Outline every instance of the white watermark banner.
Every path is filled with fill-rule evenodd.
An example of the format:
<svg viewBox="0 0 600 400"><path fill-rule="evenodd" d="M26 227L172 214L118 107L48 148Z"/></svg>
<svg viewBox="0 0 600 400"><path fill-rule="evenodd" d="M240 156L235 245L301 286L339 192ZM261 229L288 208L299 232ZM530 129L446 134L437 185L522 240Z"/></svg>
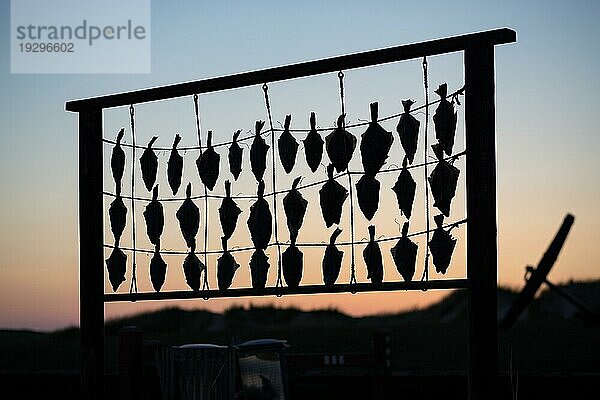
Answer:
<svg viewBox="0 0 600 400"><path fill-rule="evenodd" d="M126 1L106 0L99 1L87 0L11 0L11 73L149 73L151 65L150 23L151 19L150 0L130 0Z"/></svg>

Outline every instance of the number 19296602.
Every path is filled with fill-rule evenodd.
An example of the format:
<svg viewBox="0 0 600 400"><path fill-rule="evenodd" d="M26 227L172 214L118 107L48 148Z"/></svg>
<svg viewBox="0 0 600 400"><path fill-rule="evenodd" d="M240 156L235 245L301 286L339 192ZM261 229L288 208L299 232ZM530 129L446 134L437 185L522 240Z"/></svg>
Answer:
<svg viewBox="0 0 600 400"><path fill-rule="evenodd" d="M63 43L26 42L24 43L19 43L19 47L21 52L32 53L70 53L74 52L74 43L71 42Z"/></svg>

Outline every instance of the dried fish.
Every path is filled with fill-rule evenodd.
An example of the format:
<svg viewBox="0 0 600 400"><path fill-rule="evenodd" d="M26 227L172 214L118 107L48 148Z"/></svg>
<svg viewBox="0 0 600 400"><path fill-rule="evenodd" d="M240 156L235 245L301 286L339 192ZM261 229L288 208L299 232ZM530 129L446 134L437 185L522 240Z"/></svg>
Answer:
<svg viewBox="0 0 600 400"><path fill-rule="evenodd" d="M327 168L328 180L319 191L320 204L323 217L327 227L329 227L334 224L339 224L341 217L343 205L348 195L348 191L332 177L334 168L333 164L329 164Z"/></svg>
<svg viewBox="0 0 600 400"><path fill-rule="evenodd" d="M146 229L149 240L155 246L159 244L160 238L163 232L164 224L164 213L162 204L157 200L158 196L159 185L156 185L153 191L153 197L151 202L146 207L143 213L146 224Z"/></svg>
<svg viewBox="0 0 600 400"><path fill-rule="evenodd" d="M159 292L163 285L165 281L167 268L167 263L163 260L159 250L159 246L156 246L154 254L150 262L150 266L149 266L152 285L156 292Z"/></svg>
<svg viewBox="0 0 600 400"><path fill-rule="evenodd" d="M156 181L158 168L158 158L153 149L152 148L153 145L158 138L159 137L155 136L150 140L140 159L140 163L143 181L148 191L151 191Z"/></svg>
<svg viewBox="0 0 600 400"><path fill-rule="evenodd" d="M115 239L115 243L119 243L121 237L126 225L126 221L127 209L120 195L120 190L117 190L117 195L109 207L109 215L111 227L112 232Z"/></svg>
<svg viewBox="0 0 600 400"><path fill-rule="evenodd" d="M374 177L367 175L363 175L356 184L358 204L365 218L370 221L378 210L379 200L380 182Z"/></svg>
<svg viewBox="0 0 600 400"><path fill-rule="evenodd" d="M188 248L195 249L196 245L196 241L195 238L199 230L200 218L199 210L190 197L192 188L189 182L186 189L186 198L176 213L176 216L179 222L180 229L185 240Z"/></svg>
<svg viewBox="0 0 600 400"><path fill-rule="evenodd" d="M294 241L292 243L282 254L282 267L283 275L286 285L291 288L296 288L299 286L303 273L303 253L299 250Z"/></svg>
<svg viewBox="0 0 600 400"><path fill-rule="evenodd" d="M265 289L268 274L269 264L269 260L267 256L262 249L256 249L252 255L249 264L251 272L252 286L255 289Z"/></svg>
<svg viewBox="0 0 600 400"><path fill-rule="evenodd" d="M220 163L220 156L214 149L212 145L212 131L208 130L207 147L199 156L196 161L197 168L202 182L209 190L213 190L219 175Z"/></svg>
<svg viewBox="0 0 600 400"><path fill-rule="evenodd" d="M405 222L402 229L402 236L396 244L391 250L392 257L396 266L396 268L406 282L410 282L414 276L416 260L418 250L418 246L408 238L408 234L409 222Z"/></svg>
<svg viewBox="0 0 600 400"><path fill-rule="evenodd" d="M264 126L265 122L260 120L255 122L255 135L251 146L250 153L250 157L251 169L258 183L263 179L264 173L266 169L266 156L270 146L266 144L265 140L261 136L261 131Z"/></svg>
<svg viewBox="0 0 600 400"><path fill-rule="evenodd" d="M236 181L241 173L242 165L242 161L243 151L242 147L238 143L238 138L242 130L237 130L233 135L233 139L232 143L229 148L228 156L230 171Z"/></svg>
<svg viewBox="0 0 600 400"><path fill-rule="evenodd" d="M457 113L455 112L453 104L446 99L447 95L447 84L443 83L435 92L440 96L440 102L433 117L435 128L437 138L443 149L449 157L452 153L452 149L454 144L457 121Z"/></svg>
<svg viewBox="0 0 600 400"><path fill-rule="evenodd" d="M278 140L278 146L279 156L283 167L286 173L290 173L294 167L298 148L299 147L298 143L291 133L290 130L291 115L288 114L285 119L284 126L284 130L280 136Z"/></svg>
<svg viewBox="0 0 600 400"><path fill-rule="evenodd" d="M378 122L378 102L370 103L371 121L368 127L361 137L360 149L363 167L366 175L373 177L379 172L388 157L389 152L393 141L392 133L385 130Z"/></svg>
<svg viewBox="0 0 600 400"><path fill-rule="evenodd" d="M247 223L250 233L252 241L256 249L266 249L272 234L272 216L267 201L263 198L265 185L263 180L261 180L258 185L258 198L254 204L250 208L250 214Z"/></svg>
<svg viewBox="0 0 600 400"><path fill-rule="evenodd" d="M117 290L121 283L125 281L126 266L127 262L127 257L122 250L118 247L114 247L109 257L106 261L107 269L109 274L109 278L113 291L118 291Z"/></svg>
<svg viewBox="0 0 600 400"><path fill-rule="evenodd" d="M124 135L124 128L121 128L117 135L116 143L112 151L111 160L111 167L112 173L117 189L120 190L123 176L124 172L125 162L125 153L121 146L121 141Z"/></svg>
<svg viewBox="0 0 600 400"><path fill-rule="evenodd" d="M450 264L452 255L457 241L456 239L452 237L449 230L447 231L443 229L444 216L440 214L435 216L434 219L436 224L436 228L429 243L429 247L436 270L439 273L445 274Z"/></svg>
<svg viewBox="0 0 600 400"><path fill-rule="evenodd" d="M316 117L314 112L311 112L310 121L310 130L303 142L306 160L309 167L313 173L316 171L320 164L322 158L324 141L316 129Z"/></svg>
<svg viewBox="0 0 600 400"><path fill-rule="evenodd" d="M217 278L219 290L224 293L231 285L236 271L240 266L235 260L232 254L228 251L227 246L227 238L222 237L223 253L219 258L217 262Z"/></svg>
<svg viewBox="0 0 600 400"><path fill-rule="evenodd" d="M428 179L434 200L434 207L437 207L444 215L448 216L450 215L451 203L455 195L457 186L458 178L460 173L459 169L450 164L447 160L444 160L442 147L439 143L432 145L432 147L439 161Z"/></svg>
<svg viewBox="0 0 600 400"><path fill-rule="evenodd" d="M178 152L177 147L181 140L181 136L178 134L176 134L168 162L167 170L168 182L172 191L173 195L176 195L178 191L181 184L183 169L183 158Z"/></svg>
<svg viewBox="0 0 600 400"><path fill-rule="evenodd" d="M404 157L402 169L395 184L392 189L395 193L400 211L405 215L407 219L410 219L412 211L416 189L416 183L407 167L407 156Z"/></svg>
<svg viewBox="0 0 600 400"><path fill-rule="evenodd" d="M221 205L219 209L219 217L224 237L228 239L231 237L236 227L238 218L242 211L231 197L231 184L229 180L225 180L225 187L226 197L222 201Z"/></svg>
<svg viewBox="0 0 600 400"><path fill-rule="evenodd" d="M404 150L410 164L413 163L415 154L417 149L418 137L420 123L410 112L410 108L414 103L411 99L401 101L405 112L401 116L396 129L399 135L401 144Z"/></svg>
<svg viewBox="0 0 600 400"><path fill-rule="evenodd" d="M201 275L202 273L206 273L206 267L193 252L192 249L188 254L184 260L183 266L185 278L187 284L192 290L197 291L200 289Z"/></svg>
<svg viewBox="0 0 600 400"><path fill-rule="evenodd" d="M371 224L368 228L370 238L369 242L363 251L363 256L368 272L367 278L371 280L372 283L377 284L381 283L383 280L383 276L384 272L382 255L379 244L375 240L375 226Z"/></svg>
<svg viewBox="0 0 600 400"><path fill-rule="evenodd" d="M283 200L284 211L285 211L288 229L290 233L290 238L292 242L295 242L297 238L299 230L302 226L308 203L304 198L297 188L301 178L300 176L293 181L292 188L286 195Z"/></svg>
<svg viewBox="0 0 600 400"><path fill-rule="evenodd" d="M344 123L345 113L339 116L337 123L337 127L325 138L327 155L338 173L346 170L355 150L357 141L356 137L344 129Z"/></svg>
<svg viewBox="0 0 600 400"><path fill-rule="evenodd" d="M335 244L335 241L342 231L342 230L337 227L331 236L329 244L326 248L322 264L324 284L329 287L333 286L339 276L341 268L343 256L343 252L338 249Z"/></svg>

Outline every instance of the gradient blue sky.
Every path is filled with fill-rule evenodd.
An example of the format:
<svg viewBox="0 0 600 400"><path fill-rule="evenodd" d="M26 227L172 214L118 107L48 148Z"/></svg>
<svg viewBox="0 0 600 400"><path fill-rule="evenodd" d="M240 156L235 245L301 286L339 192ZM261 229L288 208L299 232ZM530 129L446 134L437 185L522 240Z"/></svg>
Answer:
<svg viewBox="0 0 600 400"><path fill-rule="evenodd" d="M152 73L137 75L16 75L10 73L9 0L0 1L0 132L3 141L0 150L0 328L51 329L78 323L77 208L77 115L63 111L66 100L208 77L506 26L517 31L518 44L496 48L499 251L499 283L519 288L525 263L535 264L567 211L575 214L576 221L556 269L549 276L555 280L599 278L600 270L594 250L600 229L600 164L597 157L600 141L594 120L600 91L599 65L600 3L593 1L528 1L480 2L453 1L403 2L391 1L351 2L331 1L275 2L152 2ZM401 98L412 97L422 101L420 66L416 60L399 71L390 67L348 75L352 100L364 117L372 97L388 100L385 113L395 112ZM295 304L304 307L335 306L356 315L412 308L440 298L440 293L328 296L284 300L281 305ZM279 94L294 97L281 102L281 114L288 111L284 106L303 108L324 96L337 97L334 77L323 77L313 83L305 80L281 87ZM243 108L253 95L243 91L239 99L218 95L206 99L206 126L220 126L218 121L230 118L225 106L239 111L237 115L249 129L255 117ZM432 86L445 81L461 84L462 68L459 54L430 60ZM193 141L193 118L189 104L175 103L165 106L163 123L187 119L183 126ZM114 316L174 303L107 306L107 315ZM127 124L126 109L107 113L107 135L113 136L112 128ZM220 311L232 302L182 302L187 308L204 307ZM223 127L223 141L232 131ZM174 131L167 131L165 142L169 142ZM330 125L329 115L321 124Z"/></svg>

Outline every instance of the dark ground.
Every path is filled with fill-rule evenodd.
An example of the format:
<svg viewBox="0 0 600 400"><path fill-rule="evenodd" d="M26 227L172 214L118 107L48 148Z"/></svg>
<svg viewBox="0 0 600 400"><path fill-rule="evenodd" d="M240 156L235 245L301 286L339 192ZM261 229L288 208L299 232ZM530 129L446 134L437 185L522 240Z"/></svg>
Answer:
<svg viewBox="0 0 600 400"><path fill-rule="evenodd" d="M466 292L454 292L439 303L425 309L401 314L360 318L353 318L332 310L305 312L293 309L259 308L233 308L223 314L172 309L106 322L106 361L108 374L116 373L117 333L123 326L136 325L144 331L144 338L160 340L163 344L206 343L229 344L233 342L258 338L280 338L289 341L291 353L345 353L370 352L372 333L384 330L390 333L392 350L392 377L373 386L372 377L352 378L353 371L341 369L326 376L300 376L289 380L293 398L317 397L318 392L332 398L327 388L338 388L338 395L347 389L349 398L360 398L365 390L373 395L373 387L385 387L392 393L399 390L406 394L414 392L424 398L435 398L440 390L447 391L461 398L466 385L465 377L467 348ZM577 310L551 292L545 292L532 303L523 317L509 330L499 332L499 365L501 386L507 390L505 398L510 398L509 359L512 347L513 361L513 379L519 373L521 393L541 394L540 389L550 384L556 386L544 398L577 398L578 394L570 387L582 390L593 382L600 383L600 326L586 326L577 315ZM43 393L28 395L22 390L9 398L48 398L53 386L62 379L65 392L60 398L66 399L77 390L79 358L79 331L73 328L49 333L25 331L0 331L0 384L7 389L21 380L38 382L35 388ZM600 281L563 285L564 289L597 310L600 309ZM499 290L499 316L503 315L516 296L512 291ZM75 391L65 390L73 385Z"/></svg>

